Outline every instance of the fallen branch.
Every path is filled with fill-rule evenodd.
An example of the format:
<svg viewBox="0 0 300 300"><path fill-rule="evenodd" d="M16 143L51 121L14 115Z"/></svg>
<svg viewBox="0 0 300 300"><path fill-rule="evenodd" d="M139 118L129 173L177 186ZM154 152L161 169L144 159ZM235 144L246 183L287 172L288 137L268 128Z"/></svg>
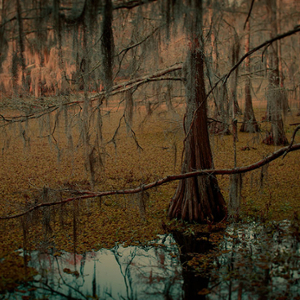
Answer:
<svg viewBox="0 0 300 300"><path fill-rule="evenodd" d="M300 143L297 144L288 146L280 149L270 155L259 161L253 164L246 166L237 168L229 169L219 169L199 170L182 174L172 175L163 178L151 183L142 185L135 188L119 190L98 192L84 191L76 191L81 195L74 197L68 198L62 201L41 203L23 212L9 216L0 217L0 220L4 220L17 218L29 213L39 208L53 206L70 202L78 200L82 200L91 198L100 197L111 195L118 195L135 194L173 181L185 179L197 176L218 175L222 175L239 174L248 172L259 168L267 164L281 156L286 153L287 150L291 151L300 150Z"/></svg>

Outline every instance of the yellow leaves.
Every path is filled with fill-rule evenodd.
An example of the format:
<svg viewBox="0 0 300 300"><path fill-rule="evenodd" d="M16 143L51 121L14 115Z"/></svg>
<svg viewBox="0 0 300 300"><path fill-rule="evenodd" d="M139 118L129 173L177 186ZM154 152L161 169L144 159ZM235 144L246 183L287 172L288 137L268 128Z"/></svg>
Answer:
<svg viewBox="0 0 300 300"><path fill-rule="evenodd" d="M0 293L1 293L8 289L13 289L18 286L20 282L25 282L31 280L33 276L37 274L34 268L24 267L24 258L20 256L17 252L12 252L3 259L1 260L0 265Z"/></svg>
<svg viewBox="0 0 300 300"><path fill-rule="evenodd" d="M63 271L64 272L67 274L69 274L74 275L77 279L79 276L79 272L77 270L73 271L72 271L68 268L64 268Z"/></svg>
<svg viewBox="0 0 300 300"><path fill-rule="evenodd" d="M56 221L50 220L53 233L46 238L40 218L33 226L29 226L27 236L27 247L31 250L37 248L44 239L51 242L55 250L54 256L59 257L62 250L72 252L75 248L78 253L103 248L112 248L117 243L125 243L125 246L144 244L156 238L157 234L163 233L161 226L162 218L170 229L181 229L191 234L199 232L208 233L208 228L204 225L189 225L174 221L169 223L165 218L169 202L173 195L178 182L174 182L150 191L149 204L146 208L146 222L142 222L138 208L129 208L129 196L102 197L101 207L98 199L78 202L78 208L76 230L76 243L73 234L73 203L55 208L56 212L51 215ZM135 151L135 143L127 137L126 130L120 131L116 152L112 144L105 149L107 153L105 171L97 179L95 190L102 191L133 187L175 173L180 173L180 165L183 135L183 130L176 136L170 133L175 125L169 124L153 115L151 123L143 124L143 130L136 129L138 139L145 151ZM31 152L22 153L23 144L13 140L14 151L6 151L2 158L0 172L1 181L0 192L1 196L0 215L12 213L24 208L25 201L30 200L33 204L36 190L46 184L52 188L64 188L68 186L80 189L89 189L89 182L83 169L82 148L78 147L77 152L72 154L75 162L72 166L72 155L64 155L59 166L56 165L56 153L41 139L37 139L32 136ZM268 179L263 190L259 189L260 170L243 176L243 203L241 209L241 214L257 216L262 209L266 211L266 202L271 202L270 212L275 219L288 217L294 209L300 212L299 199L300 182L294 179L300 177L300 167L299 152L287 154L283 162L279 160L272 163L268 170ZM20 280L18 268L22 269L23 261L13 256L11 263L7 256L17 249L23 247L22 229L18 220L10 220L0 225L0 258L6 257L0 264L0 274L11 267L10 279L4 281L0 280L0 289L14 281L14 277ZM216 168L231 168L233 164L232 136L213 136L212 143ZM258 144L253 145L258 150L242 151L238 150L247 145L252 146L250 134L239 134L237 159L239 166L255 162L276 148ZM104 140L111 138L115 128L115 119L104 124ZM197 256L188 263L192 266L201 267L209 261L209 256ZM218 176L218 180L223 193L228 199L228 176ZM222 233L210 232L209 242L217 243L222 237ZM178 148L177 153L176 169L174 171L174 153L171 146L175 141ZM66 270L70 274L77 276L76 271ZM177 258L176 253L170 253L170 257ZM235 240L236 235L227 236ZM261 267L267 267L262 261ZM22 196L27 194L30 199ZM282 203L289 203L288 207ZM38 126L33 125L36 131Z"/></svg>
<svg viewBox="0 0 300 300"><path fill-rule="evenodd" d="M202 290L198 292L198 295L208 295L210 292L211 291L206 288L203 288Z"/></svg>
<svg viewBox="0 0 300 300"><path fill-rule="evenodd" d="M192 267L193 266L198 266L199 265L199 261L197 261L197 260L193 258L192 260L189 260L187 264Z"/></svg>

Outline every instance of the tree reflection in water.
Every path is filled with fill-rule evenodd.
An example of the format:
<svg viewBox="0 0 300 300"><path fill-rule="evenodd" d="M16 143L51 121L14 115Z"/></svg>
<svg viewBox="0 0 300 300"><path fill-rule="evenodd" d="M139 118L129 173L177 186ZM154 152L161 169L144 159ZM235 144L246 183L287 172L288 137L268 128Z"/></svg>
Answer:
<svg viewBox="0 0 300 300"><path fill-rule="evenodd" d="M35 299L43 297L49 297L46 299L85 299L93 297L95 299L183 299L183 292L182 288L183 282L181 263L179 257L179 250L171 234L160 237L155 246L144 247L130 246L125 248L119 245L111 249L102 249L96 252L88 252L82 255L78 254L64 252L61 256L54 256L53 253L42 253L38 251L34 251L29 254L31 258L29 265L37 270L39 275L35 276L35 281L30 283L27 287L23 286L18 289L26 291L19 296L29 296L29 299ZM12 299L18 296L16 293L6 296Z"/></svg>
<svg viewBox="0 0 300 300"><path fill-rule="evenodd" d="M224 240L220 246L220 255L216 260L216 267L210 279L209 286L210 293L206 299L208 300L239 299L243 300L278 299L300 299L300 251L299 224L292 221L285 220L278 222L271 222L264 224L259 224L254 222L249 224L232 224L227 227Z"/></svg>
<svg viewBox="0 0 300 300"><path fill-rule="evenodd" d="M35 251L28 253L31 259L28 264L39 272L34 281L27 285L18 287L24 293L16 292L4 295L5 299L76 299L191 299L221 300L226 299L300 299L300 237L300 227L289 221L260 225L255 223L251 224L229 224L219 250L215 252L215 266L208 277L193 273L187 262L194 254L207 253L212 248L207 236L186 235L178 232L162 236L152 245L147 247L135 246L123 247L118 245L111 249L102 249L96 252L88 252L83 255L64 252L61 256Z"/></svg>

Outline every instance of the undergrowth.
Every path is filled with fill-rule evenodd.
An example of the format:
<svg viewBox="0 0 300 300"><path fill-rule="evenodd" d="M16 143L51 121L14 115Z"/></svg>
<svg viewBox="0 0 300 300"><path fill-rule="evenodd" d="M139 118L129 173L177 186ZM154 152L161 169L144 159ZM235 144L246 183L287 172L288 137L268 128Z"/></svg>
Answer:
<svg viewBox="0 0 300 300"><path fill-rule="evenodd" d="M164 232L164 224L168 227L183 227L166 218L169 202L176 189L177 182L173 182L148 191L145 206L145 210L141 211L138 195L123 195L82 200L37 210L18 219L0 220L0 273L4 274L10 268L12 274L1 279L0 292L7 288L12 288L26 277L30 278L34 274L34 270L20 271L18 279L14 277L15 269L25 270L26 266L16 253L17 249L51 251L58 256L62 250L81 253L88 251L114 247L117 242L127 245L146 244ZM40 136L39 121L33 120L27 126L18 124L6 128L1 134L0 176L1 180L0 193L1 197L0 216L8 216L23 211L43 201L59 201L75 195L78 191L91 189L82 158L82 146L76 142L79 138L74 131L74 147L72 151L67 149L68 142L64 137L63 124L58 125L53 136ZM130 188L154 181L167 175L180 173L183 142L182 121L175 121L163 110L151 115L145 123L143 112L134 114L133 129L140 148L122 123L114 143L107 143L105 149L105 169L97 171L94 190L100 191ZM236 221L250 221L281 220L290 218L300 212L299 189L300 167L299 152L290 153L283 159L279 158L268 165L263 171L259 169L243 175L242 205ZM264 130L269 129L267 123L262 123L262 132L253 134L238 133L237 152L237 166L249 165L263 158L280 147L263 145ZM234 163L232 135L214 135L211 139L215 168L233 168ZM111 141L122 115L119 110L103 117L103 135L106 142ZM182 230L191 234L195 232L210 232L216 243L220 240L221 236L216 229L219 224L185 224ZM227 202L229 195L229 176L219 176L218 183ZM291 138L294 127L288 124L299 122L293 111L285 119L287 138ZM27 134L27 141L19 134L21 129ZM47 199L43 198L43 193L46 189Z"/></svg>

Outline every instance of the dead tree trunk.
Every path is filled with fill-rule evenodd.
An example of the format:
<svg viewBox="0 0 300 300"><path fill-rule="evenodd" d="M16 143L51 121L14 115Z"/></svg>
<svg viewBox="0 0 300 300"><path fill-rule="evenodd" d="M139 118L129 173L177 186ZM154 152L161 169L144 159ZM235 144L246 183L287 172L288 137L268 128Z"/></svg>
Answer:
<svg viewBox="0 0 300 300"><path fill-rule="evenodd" d="M205 90L203 66L203 47L200 47L198 41L195 41L188 56L187 63L187 83L186 87L187 95L187 104L184 127L186 132L186 136L184 154L185 155L181 173L184 173L199 169L210 169L213 165L212 155L207 124L207 102ZM173 197L170 204L168 214L169 218L176 218L189 221L195 221L203 223L208 220L213 221L218 221L224 218L226 214L225 209L225 202L219 188L216 176L202 176L191 178L181 180Z"/></svg>
<svg viewBox="0 0 300 300"><path fill-rule="evenodd" d="M269 56L269 64L268 77L269 83L267 93L267 111L268 119L271 123L271 133L264 141L269 144L280 145L284 145L288 144L287 137L286 139L284 128L282 116L282 95L280 91L279 72L278 47L278 43L272 43L269 48L268 52ZM268 6L270 15L271 31L271 38L277 37L276 6L276 0L268 0Z"/></svg>
<svg viewBox="0 0 300 300"><path fill-rule="evenodd" d="M251 69L250 64L250 57L245 58L245 70L246 74L245 89L245 104L244 117L242 125L240 129L241 132L251 132L249 133L257 132L259 131L259 127L255 117L252 103L251 88L251 84L250 73ZM246 25L246 29L247 33L245 41L245 53L249 52L250 48L250 19L249 19Z"/></svg>
<svg viewBox="0 0 300 300"><path fill-rule="evenodd" d="M230 134L229 125L229 112L228 89L226 83L216 88L214 92L214 102L215 106L213 110L213 118L218 122L212 122L209 129L210 133L217 134L223 134L225 135ZM209 12L209 21L211 25L210 36L210 44L211 48L210 57L210 64L206 65L210 79L208 80L213 81L214 76L220 77L219 62L219 56L216 39L217 32L215 28L213 13L213 5L211 2L208 8Z"/></svg>
<svg viewBox="0 0 300 300"><path fill-rule="evenodd" d="M233 75L231 89L231 93L233 104L233 111L231 112L231 116L241 115L242 113L238 103L237 96L238 79L239 75L239 68L238 68L234 71ZM234 31L234 39L232 49L232 65L234 66L237 62L239 58L240 48L240 40L237 32L234 26L232 26L232 27Z"/></svg>
<svg viewBox="0 0 300 300"><path fill-rule="evenodd" d="M280 85L280 89L282 100L282 109L284 114L285 114L290 110L288 101L288 97L287 92L285 88L284 82L285 78L283 72L282 54L281 47L281 40L277 40L278 46L278 61L279 75ZM277 33L278 35L281 31L281 8L280 6L281 2L280 0L276 0L277 2L277 7L276 11L277 15L276 14L277 22Z"/></svg>
<svg viewBox="0 0 300 300"><path fill-rule="evenodd" d="M24 33L23 26L23 22L21 14L21 7L20 0L17 0L16 3L17 7L17 11L18 31L18 49L20 61L21 69L21 79L22 87L24 87L25 83L25 61L24 54L25 50L24 41L24 36L23 31Z"/></svg>

